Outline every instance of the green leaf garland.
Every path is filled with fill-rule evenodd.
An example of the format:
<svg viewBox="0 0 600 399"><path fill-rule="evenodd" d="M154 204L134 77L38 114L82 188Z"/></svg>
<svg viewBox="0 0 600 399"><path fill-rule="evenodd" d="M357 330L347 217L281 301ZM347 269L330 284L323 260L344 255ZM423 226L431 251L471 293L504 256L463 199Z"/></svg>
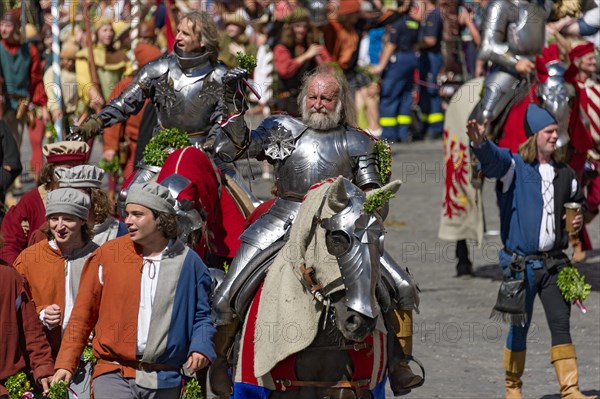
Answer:
<svg viewBox="0 0 600 399"><path fill-rule="evenodd" d="M240 68L244 69L251 75L256 67L257 65L256 59L253 55L249 54L244 54L241 52L237 52L236 54L236 58L238 62Z"/></svg>
<svg viewBox="0 0 600 399"><path fill-rule="evenodd" d="M585 284L585 279L574 266L567 266L562 269L558 275L557 284L565 300L572 302L578 300L583 301L588 297L591 291L591 285L586 283Z"/></svg>
<svg viewBox="0 0 600 399"><path fill-rule="evenodd" d="M22 399L24 394L27 392L31 392L32 388L31 384L28 377L25 372L21 371L7 379L4 385L8 392L9 399Z"/></svg>
<svg viewBox="0 0 600 399"><path fill-rule="evenodd" d="M375 144L376 156L378 164L380 178L383 184L387 184L390 180L391 175L392 171L392 160L391 149L387 141L383 140L378 140Z"/></svg>
<svg viewBox="0 0 600 399"><path fill-rule="evenodd" d="M381 209L390 199L395 197L395 193L389 190L384 190L380 189L373 193L368 196L363 205L364 212L371 214L377 210Z"/></svg>
<svg viewBox="0 0 600 399"><path fill-rule="evenodd" d="M58 381L52 385L49 390L47 398L51 399L66 399L68 396L67 388L67 384L63 381Z"/></svg>
<svg viewBox="0 0 600 399"><path fill-rule="evenodd" d="M142 157L145 164L151 166L163 167L162 166L169 155L175 150L181 148L186 147L191 145L187 133L174 128L170 129L164 129L151 139L144 149Z"/></svg>
<svg viewBox="0 0 600 399"><path fill-rule="evenodd" d="M182 399L202 399L204 398L202 393L201 388L198 382L195 378L193 378L186 382L186 383L184 387L184 391L182 397Z"/></svg>

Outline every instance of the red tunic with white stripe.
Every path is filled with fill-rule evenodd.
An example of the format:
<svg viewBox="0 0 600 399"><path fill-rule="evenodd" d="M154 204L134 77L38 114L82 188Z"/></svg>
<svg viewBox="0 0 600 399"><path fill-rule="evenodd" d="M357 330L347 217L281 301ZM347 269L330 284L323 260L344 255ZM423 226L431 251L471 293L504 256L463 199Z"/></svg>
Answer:
<svg viewBox="0 0 600 399"><path fill-rule="evenodd" d="M584 82L577 80L571 82L577 87L577 93L573 107L570 123L570 135L572 145L575 150L570 166L580 175L583 170L583 166L587 157L587 152L592 149L600 153L600 83L598 80L588 79Z"/></svg>

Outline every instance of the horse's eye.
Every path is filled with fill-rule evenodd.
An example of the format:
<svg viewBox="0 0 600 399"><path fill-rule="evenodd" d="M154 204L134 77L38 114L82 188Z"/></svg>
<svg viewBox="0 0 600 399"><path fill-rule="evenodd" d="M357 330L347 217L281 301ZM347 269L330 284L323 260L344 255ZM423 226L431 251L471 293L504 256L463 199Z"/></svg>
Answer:
<svg viewBox="0 0 600 399"><path fill-rule="evenodd" d="M351 240L347 233L343 231L339 230L335 230L326 234L326 244L328 252L332 255L338 257L342 255L347 252L350 248Z"/></svg>

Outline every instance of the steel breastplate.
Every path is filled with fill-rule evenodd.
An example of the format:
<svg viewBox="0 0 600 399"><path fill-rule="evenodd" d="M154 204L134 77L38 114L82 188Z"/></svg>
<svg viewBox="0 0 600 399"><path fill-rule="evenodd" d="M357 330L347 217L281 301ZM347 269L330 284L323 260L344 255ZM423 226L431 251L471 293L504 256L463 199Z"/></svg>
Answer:
<svg viewBox="0 0 600 399"><path fill-rule="evenodd" d="M546 13L543 7L539 5L536 0L530 2L526 1L520 1L512 6L509 10L505 10L511 14L511 21L508 26L507 31L507 39L510 52L517 56L534 56L542 53L545 42L545 31Z"/></svg>
<svg viewBox="0 0 600 399"><path fill-rule="evenodd" d="M222 86L217 82L213 80L211 75L216 67L208 64L199 68L193 74L184 74L174 56L169 63L169 72L158 79L155 100L158 106L158 116L161 125L168 128L174 127L189 133L208 131L212 126L211 117L221 96Z"/></svg>
<svg viewBox="0 0 600 399"><path fill-rule="evenodd" d="M310 129L305 131L295 142L295 147L289 156L275 164L276 184L278 195L283 198L292 198L300 201L311 186L319 181L341 175L351 180L354 176L354 165L345 146L345 128L341 127L334 130L323 132L316 132Z"/></svg>

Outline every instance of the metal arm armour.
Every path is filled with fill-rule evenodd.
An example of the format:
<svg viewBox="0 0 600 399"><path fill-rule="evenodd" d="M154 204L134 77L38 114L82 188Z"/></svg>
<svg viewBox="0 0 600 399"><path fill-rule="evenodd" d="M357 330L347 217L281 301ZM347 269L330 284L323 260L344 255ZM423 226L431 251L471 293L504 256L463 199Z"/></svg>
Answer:
<svg viewBox="0 0 600 399"><path fill-rule="evenodd" d="M111 126L117 123L124 122L131 115L137 114L142 108L147 98L151 97L151 82L168 72L169 68L169 63L168 58L162 57L147 64L140 70L132 83L116 98L111 101L98 115L105 127Z"/></svg>
<svg viewBox="0 0 600 399"><path fill-rule="evenodd" d="M545 42L545 23L551 9L551 3L547 1L545 6L539 5L538 1L514 0L492 0L488 6L485 13L482 32L482 40L478 56L482 60L491 62L513 72L514 67L519 59L532 57L542 52Z"/></svg>

